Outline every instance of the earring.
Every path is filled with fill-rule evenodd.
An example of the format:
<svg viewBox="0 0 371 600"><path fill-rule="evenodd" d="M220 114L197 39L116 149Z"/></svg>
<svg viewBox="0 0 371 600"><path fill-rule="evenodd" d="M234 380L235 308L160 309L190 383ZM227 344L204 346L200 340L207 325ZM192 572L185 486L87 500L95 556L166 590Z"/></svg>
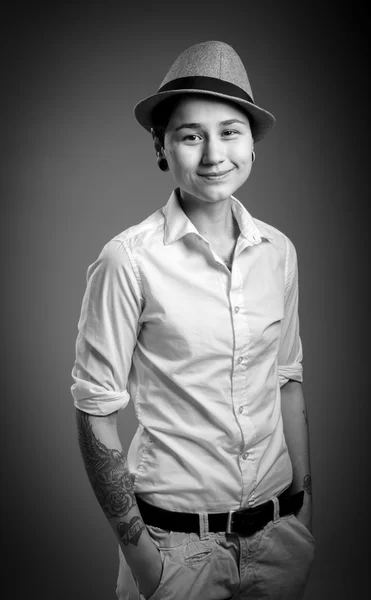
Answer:
<svg viewBox="0 0 371 600"><path fill-rule="evenodd" d="M255 153L256 152L252 151L252 164L254 162L256 157L255 158Z"/></svg>
<svg viewBox="0 0 371 600"><path fill-rule="evenodd" d="M168 163L166 159L162 157L158 157L157 160L158 168L159 166L160 170L164 172L169 171L169 168Z"/></svg>

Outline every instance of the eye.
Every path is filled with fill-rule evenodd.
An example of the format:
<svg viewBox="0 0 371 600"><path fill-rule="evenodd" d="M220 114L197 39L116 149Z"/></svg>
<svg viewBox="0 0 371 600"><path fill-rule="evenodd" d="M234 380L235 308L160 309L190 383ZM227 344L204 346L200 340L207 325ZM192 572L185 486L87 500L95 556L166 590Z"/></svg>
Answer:
<svg viewBox="0 0 371 600"><path fill-rule="evenodd" d="M227 130L223 131L222 135L226 137L232 137L239 134L239 132L235 130Z"/></svg>
<svg viewBox="0 0 371 600"><path fill-rule="evenodd" d="M184 141L195 142L201 139L199 135L197 134L189 134L185 136L184 137L183 139Z"/></svg>

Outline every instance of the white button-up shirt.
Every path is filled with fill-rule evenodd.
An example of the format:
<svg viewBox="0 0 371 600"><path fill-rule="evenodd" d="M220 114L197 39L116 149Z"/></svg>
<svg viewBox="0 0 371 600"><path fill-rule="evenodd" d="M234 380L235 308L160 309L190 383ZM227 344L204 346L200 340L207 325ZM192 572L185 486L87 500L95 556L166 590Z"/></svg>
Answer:
<svg viewBox="0 0 371 600"><path fill-rule="evenodd" d="M221 512L259 504L287 488L291 483L292 469L284 436L280 403L280 387L290 379L302 382L302 349L299 335L297 258L293 243L278 230L252 217L237 199L232 198L231 207L240 229L231 272L180 208L175 190L166 205L141 223L128 229L111 240L88 270L86 291L83 301L77 341L72 391L76 407L92 415L107 415L125 407L131 398L139 424L128 453L128 467L135 477L135 490L145 501L170 510L193 512Z"/></svg>

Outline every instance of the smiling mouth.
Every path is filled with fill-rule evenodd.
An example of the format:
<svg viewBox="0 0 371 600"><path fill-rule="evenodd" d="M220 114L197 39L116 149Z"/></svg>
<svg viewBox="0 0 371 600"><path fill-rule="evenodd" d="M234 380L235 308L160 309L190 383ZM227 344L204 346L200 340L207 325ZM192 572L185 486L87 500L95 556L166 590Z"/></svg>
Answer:
<svg viewBox="0 0 371 600"><path fill-rule="evenodd" d="M233 169L229 170L215 173L216 172L204 173L198 173L199 176L208 180L214 181L220 180L226 177Z"/></svg>

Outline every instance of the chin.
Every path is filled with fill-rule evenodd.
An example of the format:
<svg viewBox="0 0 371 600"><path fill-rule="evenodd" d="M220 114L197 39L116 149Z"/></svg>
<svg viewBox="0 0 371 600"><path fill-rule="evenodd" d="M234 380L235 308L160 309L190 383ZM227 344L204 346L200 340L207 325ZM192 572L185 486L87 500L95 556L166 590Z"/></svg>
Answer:
<svg viewBox="0 0 371 600"><path fill-rule="evenodd" d="M189 200L191 198L205 202L212 203L221 202L227 200L239 190L247 179L248 175L246 177L240 178L240 181L227 181L224 183L206 183L200 186L199 182L191 182L177 181L175 180L178 186L184 195L184 200L188 196Z"/></svg>
<svg viewBox="0 0 371 600"><path fill-rule="evenodd" d="M237 186L221 186L215 185L215 187L211 186L206 189L199 190L199 194L197 196L207 201L212 202L217 202L229 199L239 188L241 186L235 187Z"/></svg>
<svg viewBox="0 0 371 600"><path fill-rule="evenodd" d="M211 203L216 202L220 202L225 201L229 199L233 193L224 193L218 192L220 193L210 194L202 194L201 199Z"/></svg>

